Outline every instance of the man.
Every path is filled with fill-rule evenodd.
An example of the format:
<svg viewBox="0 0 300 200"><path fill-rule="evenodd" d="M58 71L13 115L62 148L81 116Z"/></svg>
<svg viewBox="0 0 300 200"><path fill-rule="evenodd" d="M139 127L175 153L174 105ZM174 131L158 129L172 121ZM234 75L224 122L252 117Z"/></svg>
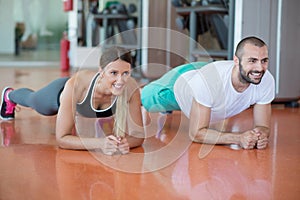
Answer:
<svg viewBox="0 0 300 200"><path fill-rule="evenodd" d="M265 43L260 39L256 37L247 37L240 41L237 46L233 61L217 61L205 65L199 62L183 65L175 68L159 79L145 86L142 91L142 105L150 112L163 112L175 110L181 110L189 119L189 133L190 137L194 142L212 144L237 144L246 149L252 149L256 146L259 150L267 147L270 130L271 103L275 96L275 87L274 78L268 70L268 49ZM241 133L233 132L225 132L216 129L211 125L233 116L249 108L253 104L254 128Z"/></svg>

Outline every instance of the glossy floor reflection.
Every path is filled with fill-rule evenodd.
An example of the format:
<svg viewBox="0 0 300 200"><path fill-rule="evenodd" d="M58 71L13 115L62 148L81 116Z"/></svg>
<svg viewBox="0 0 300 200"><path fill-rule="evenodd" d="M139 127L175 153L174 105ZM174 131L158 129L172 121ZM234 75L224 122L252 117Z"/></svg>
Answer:
<svg viewBox="0 0 300 200"><path fill-rule="evenodd" d="M150 114L152 121L146 128L147 138L143 146L132 150L130 154L126 155L105 156L98 152L64 150L57 147L55 139L55 117L42 117L30 109L22 108L14 121L0 121L0 200L28 199L72 200L79 199L121 199L144 199L219 199L223 200L230 199L300 199L300 189L298 185L300 178L300 134L300 108L288 108L278 105L273 105L272 132L269 147L265 150L234 150L227 146L214 146L191 143L187 136L187 119L177 112L167 116L158 114ZM16 87L29 86L35 89L55 78L63 75L56 69L13 69L0 69L0 89L7 85ZM226 129L244 130L252 125L250 109L223 124Z"/></svg>

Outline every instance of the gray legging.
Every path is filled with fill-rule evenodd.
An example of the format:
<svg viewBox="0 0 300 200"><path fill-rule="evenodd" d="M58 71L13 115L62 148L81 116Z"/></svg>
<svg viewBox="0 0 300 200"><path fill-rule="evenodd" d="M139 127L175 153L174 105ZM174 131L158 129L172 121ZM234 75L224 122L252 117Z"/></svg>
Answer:
<svg viewBox="0 0 300 200"><path fill-rule="evenodd" d="M26 88L22 88L14 90L13 91L9 93L9 99L13 102L20 105L27 107L31 107L39 113L43 115L47 115L48 116L57 114L60 103L59 100L60 95L64 87L66 82L69 78L67 77L63 77L65 78L60 78L53 81L49 84L43 88L37 91L34 91L30 89Z"/></svg>

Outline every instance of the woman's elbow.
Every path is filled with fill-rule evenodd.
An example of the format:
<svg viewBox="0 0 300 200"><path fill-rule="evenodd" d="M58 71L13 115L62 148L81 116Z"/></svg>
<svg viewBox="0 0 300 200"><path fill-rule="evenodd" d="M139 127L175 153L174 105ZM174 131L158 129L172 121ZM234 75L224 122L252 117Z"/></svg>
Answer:
<svg viewBox="0 0 300 200"><path fill-rule="evenodd" d="M129 144L130 148L134 148L142 146L142 145L144 142L144 138L135 138L134 141L134 143L133 141L130 145Z"/></svg>
<svg viewBox="0 0 300 200"><path fill-rule="evenodd" d="M140 138L138 142L138 146L142 146L144 142L144 138Z"/></svg>
<svg viewBox="0 0 300 200"><path fill-rule="evenodd" d="M61 138L56 138L56 140L58 147L63 149L67 149L66 145L64 143Z"/></svg>
<svg viewBox="0 0 300 200"><path fill-rule="evenodd" d="M56 141L59 148L65 149L69 149L69 148L64 139L64 137L62 137L56 136Z"/></svg>

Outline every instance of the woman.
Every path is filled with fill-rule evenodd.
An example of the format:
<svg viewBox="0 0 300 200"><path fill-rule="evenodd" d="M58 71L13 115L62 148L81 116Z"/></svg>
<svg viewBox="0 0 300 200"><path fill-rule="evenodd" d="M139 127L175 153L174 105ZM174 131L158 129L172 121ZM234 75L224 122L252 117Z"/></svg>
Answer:
<svg viewBox="0 0 300 200"><path fill-rule="evenodd" d="M15 107L17 104L35 109L38 112L44 115L53 115L57 114L56 129L56 138L58 143L61 148L70 149L78 149L97 150L101 149L104 154L111 155L118 151L124 154L128 153L130 148L139 146L143 143L144 133L141 110L141 106L139 86L131 76L131 66L132 58L130 52L125 49L118 47L112 47L102 53L100 60L100 66L97 73L87 70L79 71L70 78L61 78L54 81L47 86L35 92L29 89L25 88L14 90L11 88L5 88L2 93L1 116L2 119L13 119ZM82 128L82 124L87 124L85 121L94 120L94 124L99 124L96 119L114 119L114 126L112 132L103 132L104 137L95 137L98 133L91 134L91 129L95 130L95 126L86 126ZM76 133L74 134L74 127Z"/></svg>

